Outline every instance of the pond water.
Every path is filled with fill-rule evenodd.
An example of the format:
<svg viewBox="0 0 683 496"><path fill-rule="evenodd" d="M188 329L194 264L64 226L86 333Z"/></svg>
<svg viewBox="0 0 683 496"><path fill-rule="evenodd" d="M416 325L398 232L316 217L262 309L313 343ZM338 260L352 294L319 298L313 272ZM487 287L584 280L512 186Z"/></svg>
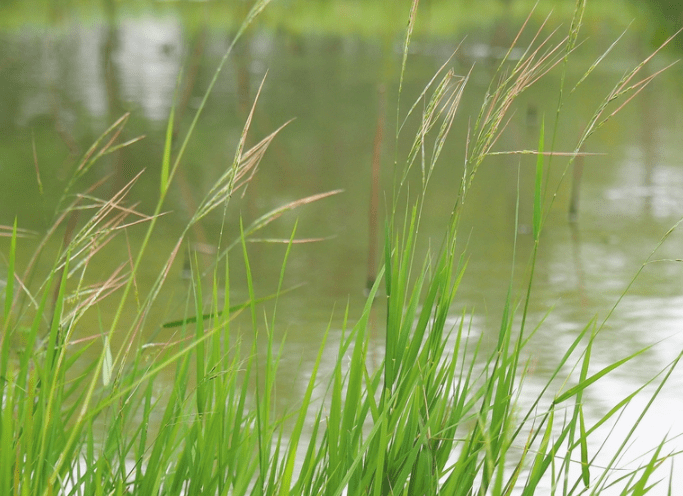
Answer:
<svg viewBox="0 0 683 496"><path fill-rule="evenodd" d="M226 63L193 134L159 226L151 250L160 257L145 264L137 282L141 293L151 286L197 204L230 162L259 84L264 81L247 143L252 145L291 118L295 119L276 137L244 195L232 199L225 218L224 239L238 237L240 215L246 225L272 209L310 195L340 189L344 192L286 213L258 234L259 238L288 239L297 220L296 238L326 238L319 242L295 245L286 270L285 287L307 284L281 298L277 312L276 336L288 335L278 379L279 405L289 405L300 396L324 331L332 319L332 341L338 338L345 305L353 318L361 312L368 273L369 217L373 154L379 121L384 130L381 146L381 188L390 196L394 157L405 157L417 124L410 120L394 146L401 38L388 36L382 39L297 33L257 26L246 34ZM683 95L680 66L666 71L592 137L585 146L577 223L567 222L572 178L566 157L553 157L548 188L557 194L546 223L537 264L529 319L532 327L545 319L526 351L535 368L525 387L531 392L564 353L574 336L595 317L599 324L609 315L594 351L594 371L653 343L643 355L599 382L585 396L587 414L594 420L672 361L683 349L683 266L683 235L672 232L624 295L630 282L665 234L683 216ZM14 218L37 237L22 239L18 265L26 264L36 240L50 225L70 172L94 140L123 113L130 112L120 142L144 135L144 139L101 159L77 187L105 180L95 194L106 199L144 169L127 202L150 214L156 201L166 123L175 96L179 70L184 78L178 93L178 136L182 137L234 32L205 26L188 28L179 12L118 16L116 21L65 19L53 26L30 26L0 32L0 225L11 225ZM525 270L533 242L531 232L534 156L504 155L490 158L483 164L464 210L460 239L469 261L453 310L454 321L464 308L472 315L473 331L494 344L513 265L519 294L523 289ZM400 116L464 38L450 65L457 75L473 71L447 146L433 179L423 217L424 250L439 243L458 190L468 129L498 64L497 57L512 40L518 26L498 25L448 38L419 37L411 47ZM596 108L620 78L653 50L638 31L628 33L586 81L567 97L558 124L555 150L570 152ZM555 118L561 73L560 67L519 98L506 130L496 144L496 151L535 149L543 116L549 131ZM683 371L676 371L641 427L633 455L655 446L666 435L681 434ZM142 341L172 339L173 333L159 324L181 317L188 287L182 255L173 267L163 297L148 318ZM620 34L622 26L588 20L582 43L567 68L566 89L570 89ZM253 243L248 248L257 294L267 295L276 289L285 248L282 244ZM126 258L119 255L140 244L144 226L136 226L113 240L92 277L108 277ZM222 214L207 217L190 232L189 240L206 268L221 234ZM246 301L248 293L238 250L232 255L231 301ZM82 338L98 333L112 311L105 305L77 331ZM643 78L668 65L678 54L665 51L644 69ZM520 211L517 261L512 263L517 198ZM50 269L50 256L41 258L42 270ZM63 229L49 247L58 248ZM383 336L379 331L375 346L381 350ZM234 332L251 333L249 324Z"/></svg>

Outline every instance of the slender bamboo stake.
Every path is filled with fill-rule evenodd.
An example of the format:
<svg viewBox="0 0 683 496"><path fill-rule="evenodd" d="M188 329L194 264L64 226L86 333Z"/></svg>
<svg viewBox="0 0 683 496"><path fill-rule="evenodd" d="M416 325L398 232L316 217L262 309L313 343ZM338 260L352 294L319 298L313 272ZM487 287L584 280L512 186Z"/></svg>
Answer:
<svg viewBox="0 0 683 496"><path fill-rule="evenodd" d="M584 165L584 160L583 156L579 154L576 158L573 165L573 175L570 202L568 216L569 223L576 223L578 220L578 214L580 195L580 188Z"/></svg>
<svg viewBox="0 0 683 496"><path fill-rule="evenodd" d="M370 291L376 281L377 267L378 214L379 206L379 190L380 176L381 154L385 116L385 86L381 84L378 91L379 97L379 105L377 122L373 148L371 188L369 211L369 229L368 252L367 270L366 291Z"/></svg>

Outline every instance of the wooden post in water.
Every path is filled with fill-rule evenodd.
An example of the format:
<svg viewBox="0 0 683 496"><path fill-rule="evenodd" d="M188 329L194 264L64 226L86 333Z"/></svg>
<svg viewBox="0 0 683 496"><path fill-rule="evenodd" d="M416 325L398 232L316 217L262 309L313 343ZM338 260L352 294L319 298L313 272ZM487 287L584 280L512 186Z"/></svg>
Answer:
<svg viewBox="0 0 683 496"><path fill-rule="evenodd" d="M376 265L377 251L378 229L379 191L380 175L381 153L381 147L383 139L383 135L385 115L385 86L381 84L378 91L379 99L378 115L373 146L372 171L371 180L371 189L369 209L369 228L368 251L367 273L366 288L369 292L375 282L377 270Z"/></svg>
<svg viewBox="0 0 683 496"><path fill-rule="evenodd" d="M580 186L583 170L584 163L583 162L583 156L579 154L576 158L573 167L573 174L570 203L568 214L568 221L575 224L578 220L578 211L580 195Z"/></svg>

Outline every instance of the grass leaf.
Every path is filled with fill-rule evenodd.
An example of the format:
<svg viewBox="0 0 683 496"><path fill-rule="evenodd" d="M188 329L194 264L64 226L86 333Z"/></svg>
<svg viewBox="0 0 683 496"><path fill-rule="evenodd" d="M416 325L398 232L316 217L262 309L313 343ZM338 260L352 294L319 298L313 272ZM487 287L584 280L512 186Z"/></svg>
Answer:
<svg viewBox="0 0 683 496"><path fill-rule="evenodd" d="M561 403L583 391L592 384L619 367L648 350L651 346L648 346L622 359L603 368L602 370L571 388L564 393L558 396L553 402L553 404L557 404Z"/></svg>
<svg viewBox="0 0 683 496"><path fill-rule="evenodd" d="M543 200L542 189L543 179L544 157L544 118L541 123L541 126L539 134L538 153L536 163L535 185L534 194L533 228L534 241L538 241L540 234L542 222L542 208Z"/></svg>
<svg viewBox="0 0 683 496"><path fill-rule="evenodd" d="M161 166L160 189L160 198L165 198L169 183L169 176L171 157L171 153L173 137L174 125L175 106L171 106L171 108L168 120L165 138L163 156Z"/></svg>

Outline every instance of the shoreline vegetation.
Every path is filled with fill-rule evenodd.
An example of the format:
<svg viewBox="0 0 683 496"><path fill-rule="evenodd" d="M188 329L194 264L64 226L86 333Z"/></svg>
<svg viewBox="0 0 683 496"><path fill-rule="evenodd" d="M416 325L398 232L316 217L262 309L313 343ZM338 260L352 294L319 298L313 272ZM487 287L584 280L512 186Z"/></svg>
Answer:
<svg viewBox="0 0 683 496"><path fill-rule="evenodd" d="M293 245L299 241L294 223L268 313L264 315L250 268L249 236L288 211L327 197L325 192L283 206L240 228L238 240L220 239L211 273L203 278L196 259L189 262L192 287L178 321L153 323L147 318L173 265L181 262L187 232L207 214L229 210L232 194L242 194L272 141L288 122L263 138L249 135L262 84L250 110L231 164L204 197L172 251L153 254L155 226L208 96L240 36L270 2L260 0L251 8L224 56L186 133L175 137L174 109L169 116L159 182L153 214L139 212L125 200L138 175L110 199L98 199L93 189L78 193L74 188L99 158L131 144L117 141L128 115L113 123L78 162L57 209L53 226L38 245L22 236L21 219L0 231L11 240L2 260L5 267L0 352L0 494L271 495L374 495L645 494L656 488L673 493L675 448L668 439L657 440L650 452L634 455L628 451L640 424L682 357L662 366L658 374L615 403L598 420L585 416L583 398L594 384L645 352L646 348L606 365L593 364L592 349L610 316L590 320L567 347L530 405L519 401L532 369L525 357L525 344L545 323L532 327L527 320L537 255L543 248L543 225L560 185L547 182L550 167L562 167L564 179L589 136L609 121L659 73L644 75L642 70L658 51L614 82L614 88L587 123L567 161L558 161L553 145L566 94L572 90L561 76L556 114L542 119L536 148L533 198L517 197L516 225L521 202L533 205L533 249L520 288L512 256L510 280L494 350L486 353L467 313L454 317L450 311L467 265L466 237L459 232L459 220L480 167L485 167L516 98L551 70L563 73L579 38L587 4L576 1L571 24L548 35L523 31L532 41L517 59L501 61L477 115L466 116L472 123L467 136L448 136L468 86L469 74L455 74L446 61L414 102L400 99L404 75L409 72L408 53L422 7L414 0L404 32L394 141L412 143L406 158L395 155L393 189L386 192L387 210L377 274L360 316L346 312L334 364L322 364L329 326L298 402L285 415L276 414L274 385L284 343L275 342L276 314ZM432 176L447 138L467 140L464 173L458 184L440 245L419 260L420 223ZM96 285L85 284L107 242L139 223L147 230L138 250L122 255L119 268ZM116 311L88 341L73 338L84 314L95 312L105 299ZM34 280L34 265L47 243L68 225L50 274L42 281ZM136 274L151 256L167 260L151 288L137 287ZM646 403L617 444L604 443L636 398ZM367 359L370 321L384 329L384 355L375 366ZM230 265L244 264L248 302L231 301ZM176 333L166 342L140 344L140 328L165 325ZM162 370L174 370L174 384L161 391L156 382ZM15 265L19 249L36 253L26 268ZM235 333L235 315L248 317L250 326ZM588 84L599 59L576 84ZM101 348L94 361L86 359L85 348ZM623 464L625 455L638 460L636 466ZM420 117L416 129L409 124L411 115ZM633 271L636 279L649 260Z"/></svg>
<svg viewBox="0 0 683 496"><path fill-rule="evenodd" d="M62 6L46 0L42 4L15 2L0 8L0 30L68 26L70 18L94 23L109 22L120 14L130 17L161 16L179 14L190 31L209 28L237 30L248 9L248 2L197 2L177 1L109 2L97 3L73 0ZM337 0L317 2L302 0L274 0L260 17L258 26L299 35L327 35L342 36L357 35L367 39L403 38L407 8L397 8L381 0ZM521 26L531 11L534 22L541 23L551 11L533 0L509 2L500 0L462 1L457 2L432 0L421 5L421 15L414 28L414 37L461 38L464 33L493 27L500 22ZM652 29L642 24L645 7L628 0L596 0L591 3L591 18L582 20L589 30L604 29L606 23L614 26L617 32L627 27L633 31ZM556 22L571 22L575 8L575 0L567 0L553 3L552 15Z"/></svg>

